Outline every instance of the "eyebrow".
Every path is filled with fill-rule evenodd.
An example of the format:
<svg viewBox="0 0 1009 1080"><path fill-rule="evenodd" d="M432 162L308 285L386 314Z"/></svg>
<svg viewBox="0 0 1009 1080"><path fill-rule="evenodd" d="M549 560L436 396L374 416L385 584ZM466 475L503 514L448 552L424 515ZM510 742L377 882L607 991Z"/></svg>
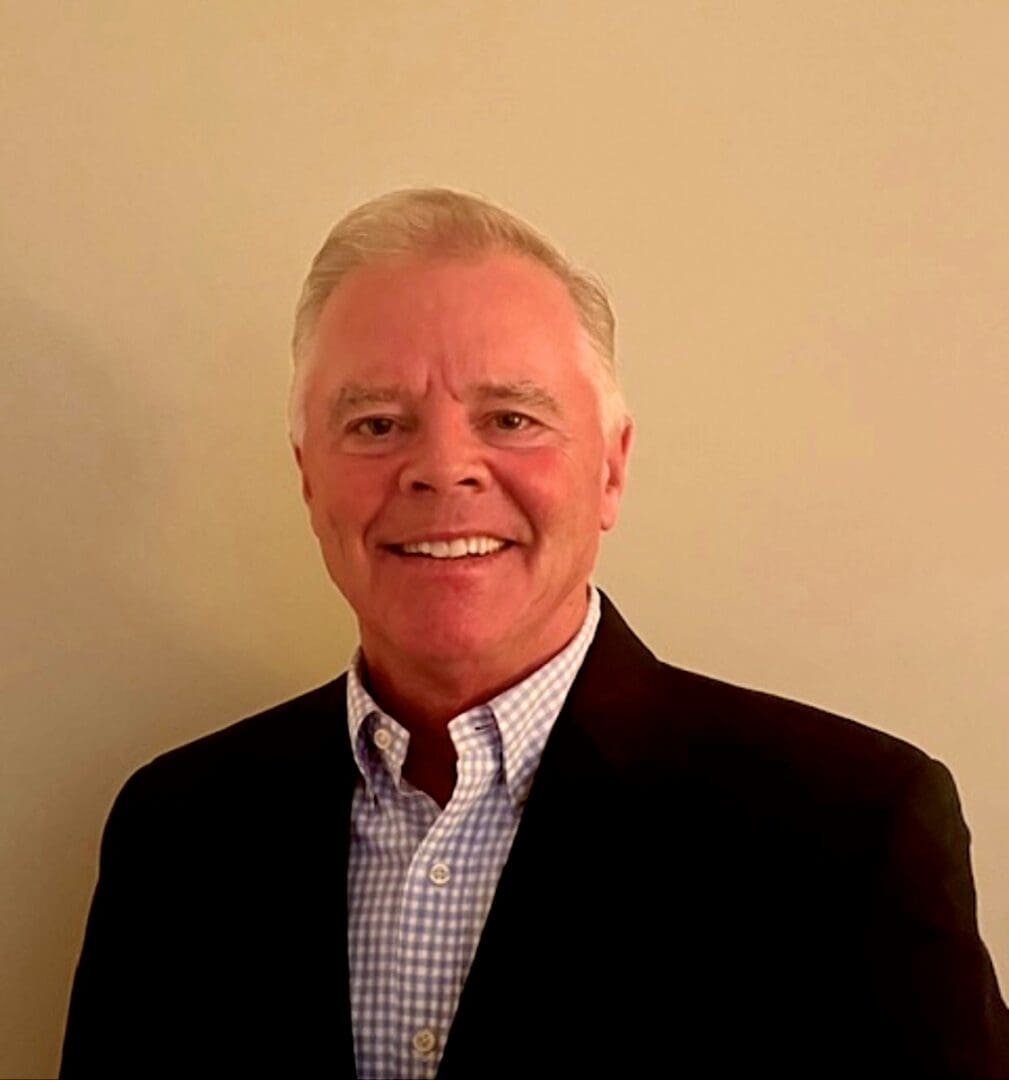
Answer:
<svg viewBox="0 0 1009 1080"><path fill-rule="evenodd" d="M385 386L374 386L351 383L343 386L337 394L333 395L328 407L328 420L330 428L336 426L348 412L358 409L401 401L408 396L404 388L395 385Z"/></svg>
<svg viewBox="0 0 1009 1080"><path fill-rule="evenodd" d="M544 388L529 380L513 382L486 382L478 384L475 388L476 395L479 400L512 403L532 408L544 409L555 415L561 414L561 408L556 398Z"/></svg>

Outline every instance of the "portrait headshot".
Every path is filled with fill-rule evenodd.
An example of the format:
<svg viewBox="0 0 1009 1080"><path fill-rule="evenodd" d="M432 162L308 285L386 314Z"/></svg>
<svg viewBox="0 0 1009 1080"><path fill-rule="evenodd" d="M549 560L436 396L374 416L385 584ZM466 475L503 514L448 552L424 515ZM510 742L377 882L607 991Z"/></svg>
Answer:
<svg viewBox="0 0 1009 1080"><path fill-rule="evenodd" d="M451 4L294 11L273 1L194 14L75 9L6 16L17 108L4 122L22 161L11 191L6 377L11 391L6 673L4 974L0 979L0 1077L321 1076L389 1080L533 1076L1009 1080L1006 682L1005 376L1006 159L995 102L1009 86L995 43L1009 20L993 6L646 6L628 20L606 5Z"/></svg>

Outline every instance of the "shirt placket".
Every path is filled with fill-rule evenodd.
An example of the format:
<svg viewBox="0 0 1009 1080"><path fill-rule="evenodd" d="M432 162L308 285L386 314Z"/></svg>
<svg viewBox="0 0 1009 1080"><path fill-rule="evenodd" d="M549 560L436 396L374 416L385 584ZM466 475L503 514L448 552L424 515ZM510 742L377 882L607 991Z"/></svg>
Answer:
<svg viewBox="0 0 1009 1080"><path fill-rule="evenodd" d="M397 951L401 1013L402 1076L411 1080L431 1080L435 1077L454 1010L462 958L458 941L466 916L465 899L469 886L462 840L469 817L477 812L499 772L500 755L487 726L463 723L452 732L458 756L456 789L415 852L404 883Z"/></svg>

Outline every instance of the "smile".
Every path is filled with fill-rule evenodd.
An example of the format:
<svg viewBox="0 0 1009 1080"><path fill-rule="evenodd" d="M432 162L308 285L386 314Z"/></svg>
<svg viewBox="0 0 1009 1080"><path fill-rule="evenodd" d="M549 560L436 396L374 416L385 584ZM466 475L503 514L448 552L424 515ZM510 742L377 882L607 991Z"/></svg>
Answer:
<svg viewBox="0 0 1009 1080"><path fill-rule="evenodd" d="M470 537L416 542L390 545L393 550L402 554L414 556L424 556L437 559L455 559L473 556L486 556L502 550L508 543L495 537L479 535Z"/></svg>

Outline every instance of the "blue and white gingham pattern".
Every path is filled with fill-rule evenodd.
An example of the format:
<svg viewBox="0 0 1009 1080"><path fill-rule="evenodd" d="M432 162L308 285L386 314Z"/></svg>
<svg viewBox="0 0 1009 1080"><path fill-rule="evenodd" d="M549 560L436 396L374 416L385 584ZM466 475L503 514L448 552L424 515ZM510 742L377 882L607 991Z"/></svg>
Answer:
<svg viewBox="0 0 1009 1080"><path fill-rule="evenodd" d="M435 1076L464 983L545 744L595 632L599 617L599 593L592 587L588 612L579 632L562 652L520 683L485 704L454 718L447 726L458 756L456 787L445 809L401 778L410 733L376 705L361 682L359 653L347 675L347 712L352 746L361 776L354 794L348 875L350 992L357 1071L362 1080L430 1080Z"/></svg>

